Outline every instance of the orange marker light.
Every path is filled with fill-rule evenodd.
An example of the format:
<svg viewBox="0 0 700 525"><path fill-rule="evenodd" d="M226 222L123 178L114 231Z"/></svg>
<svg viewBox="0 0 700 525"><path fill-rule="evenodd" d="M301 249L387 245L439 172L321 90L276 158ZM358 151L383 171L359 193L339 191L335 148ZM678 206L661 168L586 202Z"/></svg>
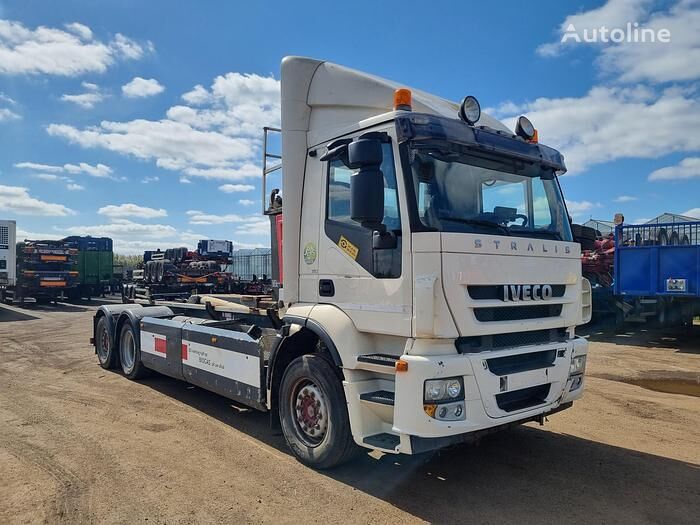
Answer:
<svg viewBox="0 0 700 525"><path fill-rule="evenodd" d="M395 368L396 372L407 372L408 370L408 362L401 360L399 360L395 362Z"/></svg>
<svg viewBox="0 0 700 525"><path fill-rule="evenodd" d="M538 132L536 128L532 137L528 142L533 143L538 143Z"/></svg>
<svg viewBox="0 0 700 525"><path fill-rule="evenodd" d="M395 89L394 96L394 107L393 105L395 111L402 110L407 111L411 111L412 97L411 91L405 88Z"/></svg>
<svg viewBox="0 0 700 525"><path fill-rule="evenodd" d="M436 411L437 405L433 404L427 404L425 405L424 406L424 410L427 415L434 418L435 413Z"/></svg>

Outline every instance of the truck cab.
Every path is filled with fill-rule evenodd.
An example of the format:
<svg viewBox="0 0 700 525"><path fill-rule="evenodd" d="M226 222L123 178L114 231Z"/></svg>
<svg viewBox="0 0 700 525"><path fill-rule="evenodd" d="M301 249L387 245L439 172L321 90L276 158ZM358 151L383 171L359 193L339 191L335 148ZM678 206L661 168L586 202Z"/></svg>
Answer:
<svg viewBox="0 0 700 525"><path fill-rule="evenodd" d="M482 113L471 123L466 112L475 110L474 99L467 108L432 95L327 62L291 57L282 64L282 160L284 207L284 299L288 322L317 327L332 341L343 364L344 385L354 437L359 444L378 443L389 452L431 448L450 437L536 416L564 407L582 394L586 340L575 337L574 327L590 317L589 288L581 276L579 244L573 242L568 215L557 178L566 168L559 152L514 133L494 119ZM400 357L402 370L386 374L375 362ZM369 417L357 406L369 405L376 417ZM439 389L456 388L461 391L453 396Z"/></svg>

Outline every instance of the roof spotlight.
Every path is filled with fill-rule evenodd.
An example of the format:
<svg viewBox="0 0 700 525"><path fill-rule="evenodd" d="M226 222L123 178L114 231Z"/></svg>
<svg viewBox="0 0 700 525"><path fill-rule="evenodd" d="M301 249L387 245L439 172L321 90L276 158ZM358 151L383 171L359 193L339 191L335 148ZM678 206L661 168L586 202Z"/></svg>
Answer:
<svg viewBox="0 0 700 525"><path fill-rule="evenodd" d="M520 116L517 120L515 130L515 134L528 141L532 141L535 137L537 132L530 120L524 116Z"/></svg>
<svg viewBox="0 0 700 525"><path fill-rule="evenodd" d="M478 100L473 96L467 96L462 100L459 111L459 115L461 119L470 125L474 125L480 118L481 110Z"/></svg>

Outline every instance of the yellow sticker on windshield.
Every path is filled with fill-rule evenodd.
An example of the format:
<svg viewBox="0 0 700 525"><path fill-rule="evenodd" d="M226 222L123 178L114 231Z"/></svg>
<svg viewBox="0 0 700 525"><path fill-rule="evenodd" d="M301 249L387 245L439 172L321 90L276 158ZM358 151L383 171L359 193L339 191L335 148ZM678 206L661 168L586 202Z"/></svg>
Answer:
<svg viewBox="0 0 700 525"><path fill-rule="evenodd" d="M338 246L348 255L354 260L356 259L359 252L359 249L346 238L342 234L338 242Z"/></svg>

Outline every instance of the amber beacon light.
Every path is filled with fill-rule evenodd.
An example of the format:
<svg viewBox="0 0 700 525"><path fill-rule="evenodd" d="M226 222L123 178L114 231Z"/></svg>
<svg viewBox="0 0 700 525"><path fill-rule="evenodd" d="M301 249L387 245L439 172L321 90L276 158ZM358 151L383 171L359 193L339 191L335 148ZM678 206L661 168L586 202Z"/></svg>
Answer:
<svg viewBox="0 0 700 525"><path fill-rule="evenodd" d="M409 89L401 88L395 90L394 95L394 111L402 110L407 111L411 111L412 97L411 91Z"/></svg>

